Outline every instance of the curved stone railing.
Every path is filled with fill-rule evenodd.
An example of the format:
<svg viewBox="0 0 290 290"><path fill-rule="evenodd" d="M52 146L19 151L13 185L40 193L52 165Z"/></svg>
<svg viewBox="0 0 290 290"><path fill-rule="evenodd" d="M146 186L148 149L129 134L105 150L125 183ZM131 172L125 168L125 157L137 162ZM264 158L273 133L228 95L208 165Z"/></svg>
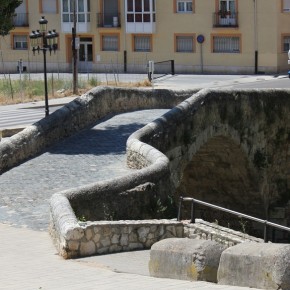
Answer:
<svg viewBox="0 0 290 290"><path fill-rule="evenodd" d="M135 89L104 87L98 87L69 103L47 117L26 128L22 131L6 140L0 142L0 174L43 151L45 148L95 123L109 114L113 114L135 110L161 108L171 108L191 95L194 91L177 91L145 89Z"/></svg>
<svg viewBox="0 0 290 290"><path fill-rule="evenodd" d="M144 168L131 173L130 175L81 187L74 189L63 191L52 196L51 201L51 220L50 231L59 252L64 258L70 258L99 253L105 253L123 250L141 249L150 247L153 243L166 237L183 237L183 227L180 222L168 221L146 221L147 227L141 222L137 223L133 221L121 222L113 222L105 223L107 230L110 234L104 234L102 229L104 226L101 222L89 223L79 223L76 214L84 215L90 220L98 220L98 210L102 213L102 198L114 200L118 198L124 192L144 186L146 190L146 184L153 184L153 191L151 186L147 192L149 196L155 193L161 200L166 198L166 193L170 190L168 181L170 175L168 158L156 149L135 139L131 138L127 146L132 150L141 152L144 161ZM126 199L126 193L117 206L114 206L114 211L122 212ZM131 199L131 207L137 207L139 195L135 194ZM127 234L131 234L131 241L127 236L128 242L120 242ZM138 235L139 231L146 232L146 236ZM92 204L95 210L89 210ZM127 216L134 218L128 212ZM176 232L175 227L181 228ZM139 192L145 191L142 187ZM164 225L166 229L160 230ZM120 235L120 227L123 231ZM115 238L116 242L112 242Z"/></svg>

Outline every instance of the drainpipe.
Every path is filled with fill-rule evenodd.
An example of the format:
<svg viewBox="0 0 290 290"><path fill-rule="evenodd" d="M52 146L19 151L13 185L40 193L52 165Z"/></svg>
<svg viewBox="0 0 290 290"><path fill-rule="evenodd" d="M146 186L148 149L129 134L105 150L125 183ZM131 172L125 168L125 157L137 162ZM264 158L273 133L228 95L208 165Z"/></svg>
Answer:
<svg viewBox="0 0 290 290"><path fill-rule="evenodd" d="M78 65L77 61L78 57L77 52L78 54L76 47L76 26L77 22L76 17L76 1L74 0L73 3L73 18L72 37L72 45L73 63L73 94L78 94L78 69L77 65Z"/></svg>
<svg viewBox="0 0 290 290"><path fill-rule="evenodd" d="M127 16L126 18L127 13L126 15L127 8L127 4L126 2L128 1L123 1L124 6L124 10L123 17L124 21L122 22L125 23L120 25L124 25L123 30L123 37L124 43L123 42L124 49L124 53L123 51L124 55L123 54L124 61L124 73L127 73L127 50L126 35L127 37L126 32L126 22ZM120 20L121 22L121 19Z"/></svg>
<svg viewBox="0 0 290 290"><path fill-rule="evenodd" d="M254 2L254 41L255 57L255 74L258 74L258 35L257 18L257 0L253 0Z"/></svg>

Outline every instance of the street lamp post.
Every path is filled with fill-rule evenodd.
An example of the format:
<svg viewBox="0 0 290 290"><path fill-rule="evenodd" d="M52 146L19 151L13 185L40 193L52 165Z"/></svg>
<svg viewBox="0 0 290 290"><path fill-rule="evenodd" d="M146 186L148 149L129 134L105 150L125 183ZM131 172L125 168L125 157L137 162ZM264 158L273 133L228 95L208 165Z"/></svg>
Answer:
<svg viewBox="0 0 290 290"><path fill-rule="evenodd" d="M45 99L45 116L49 115L48 93L47 82L47 76L46 55L47 51L52 52L53 50L54 54L58 47L58 37L59 35L55 30L47 32L47 25L48 21L46 20L44 16L43 15L39 21L40 29L32 32L29 37L31 42L32 49L34 56L36 51L39 53L41 50L43 52L44 70L44 77Z"/></svg>

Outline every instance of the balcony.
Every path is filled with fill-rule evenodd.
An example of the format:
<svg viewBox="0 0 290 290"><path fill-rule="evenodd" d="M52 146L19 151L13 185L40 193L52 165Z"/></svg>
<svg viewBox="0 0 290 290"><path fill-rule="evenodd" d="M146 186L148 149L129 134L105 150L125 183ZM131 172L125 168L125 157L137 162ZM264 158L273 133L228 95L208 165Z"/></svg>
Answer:
<svg viewBox="0 0 290 290"><path fill-rule="evenodd" d="M28 27L29 25L28 17L28 13L16 13L14 17L13 15L13 23L15 27Z"/></svg>
<svg viewBox="0 0 290 290"><path fill-rule="evenodd" d="M78 15L77 16L76 31L80 33L87 33L89 32L91 28L90 23L90 13L88 12L80 12L76 14ZM71 13L62 13L62 20L61 27L61 31L67 33L71 32L73 27L73 14Z"/></svg>
<svg viewBox="0 0 290 290"><path fill-rule="evenodd" d="M120 27L121 27L120 17L120 13L97 13L97 27L105 28Z"/></svg>
<svg viewBox="0 0 290 290"><path fill-rule="evenodd" d="M220 11L218 12L213 14L213 27L220 27L235 28L239 27L238 22L238 13L236 12L227 11L223 12L224 11Z"/></svg>
<svg viewBox="0 0 290 290"><path fill-rule="evenodd" d="M126 33L134 33L147 34L151 34L156 32L156 16L155 12L147 12L141 13L137 12L135 13L127 12L126 19Z"/></svg>

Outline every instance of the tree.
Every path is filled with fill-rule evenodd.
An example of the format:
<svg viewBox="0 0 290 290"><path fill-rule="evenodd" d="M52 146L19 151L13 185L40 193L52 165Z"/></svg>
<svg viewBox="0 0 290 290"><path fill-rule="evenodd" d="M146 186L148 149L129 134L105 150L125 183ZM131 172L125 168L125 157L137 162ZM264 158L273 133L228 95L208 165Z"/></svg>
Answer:
<svg viewBox="0 0 290 290"><path fill-rule="evenodd" d="M13 21L12 17L13 17L15 13L15 9L24 1L20 0L0 0L0 35L4 36L8 34L10 30L11 30L14 28Z"/></svg>

